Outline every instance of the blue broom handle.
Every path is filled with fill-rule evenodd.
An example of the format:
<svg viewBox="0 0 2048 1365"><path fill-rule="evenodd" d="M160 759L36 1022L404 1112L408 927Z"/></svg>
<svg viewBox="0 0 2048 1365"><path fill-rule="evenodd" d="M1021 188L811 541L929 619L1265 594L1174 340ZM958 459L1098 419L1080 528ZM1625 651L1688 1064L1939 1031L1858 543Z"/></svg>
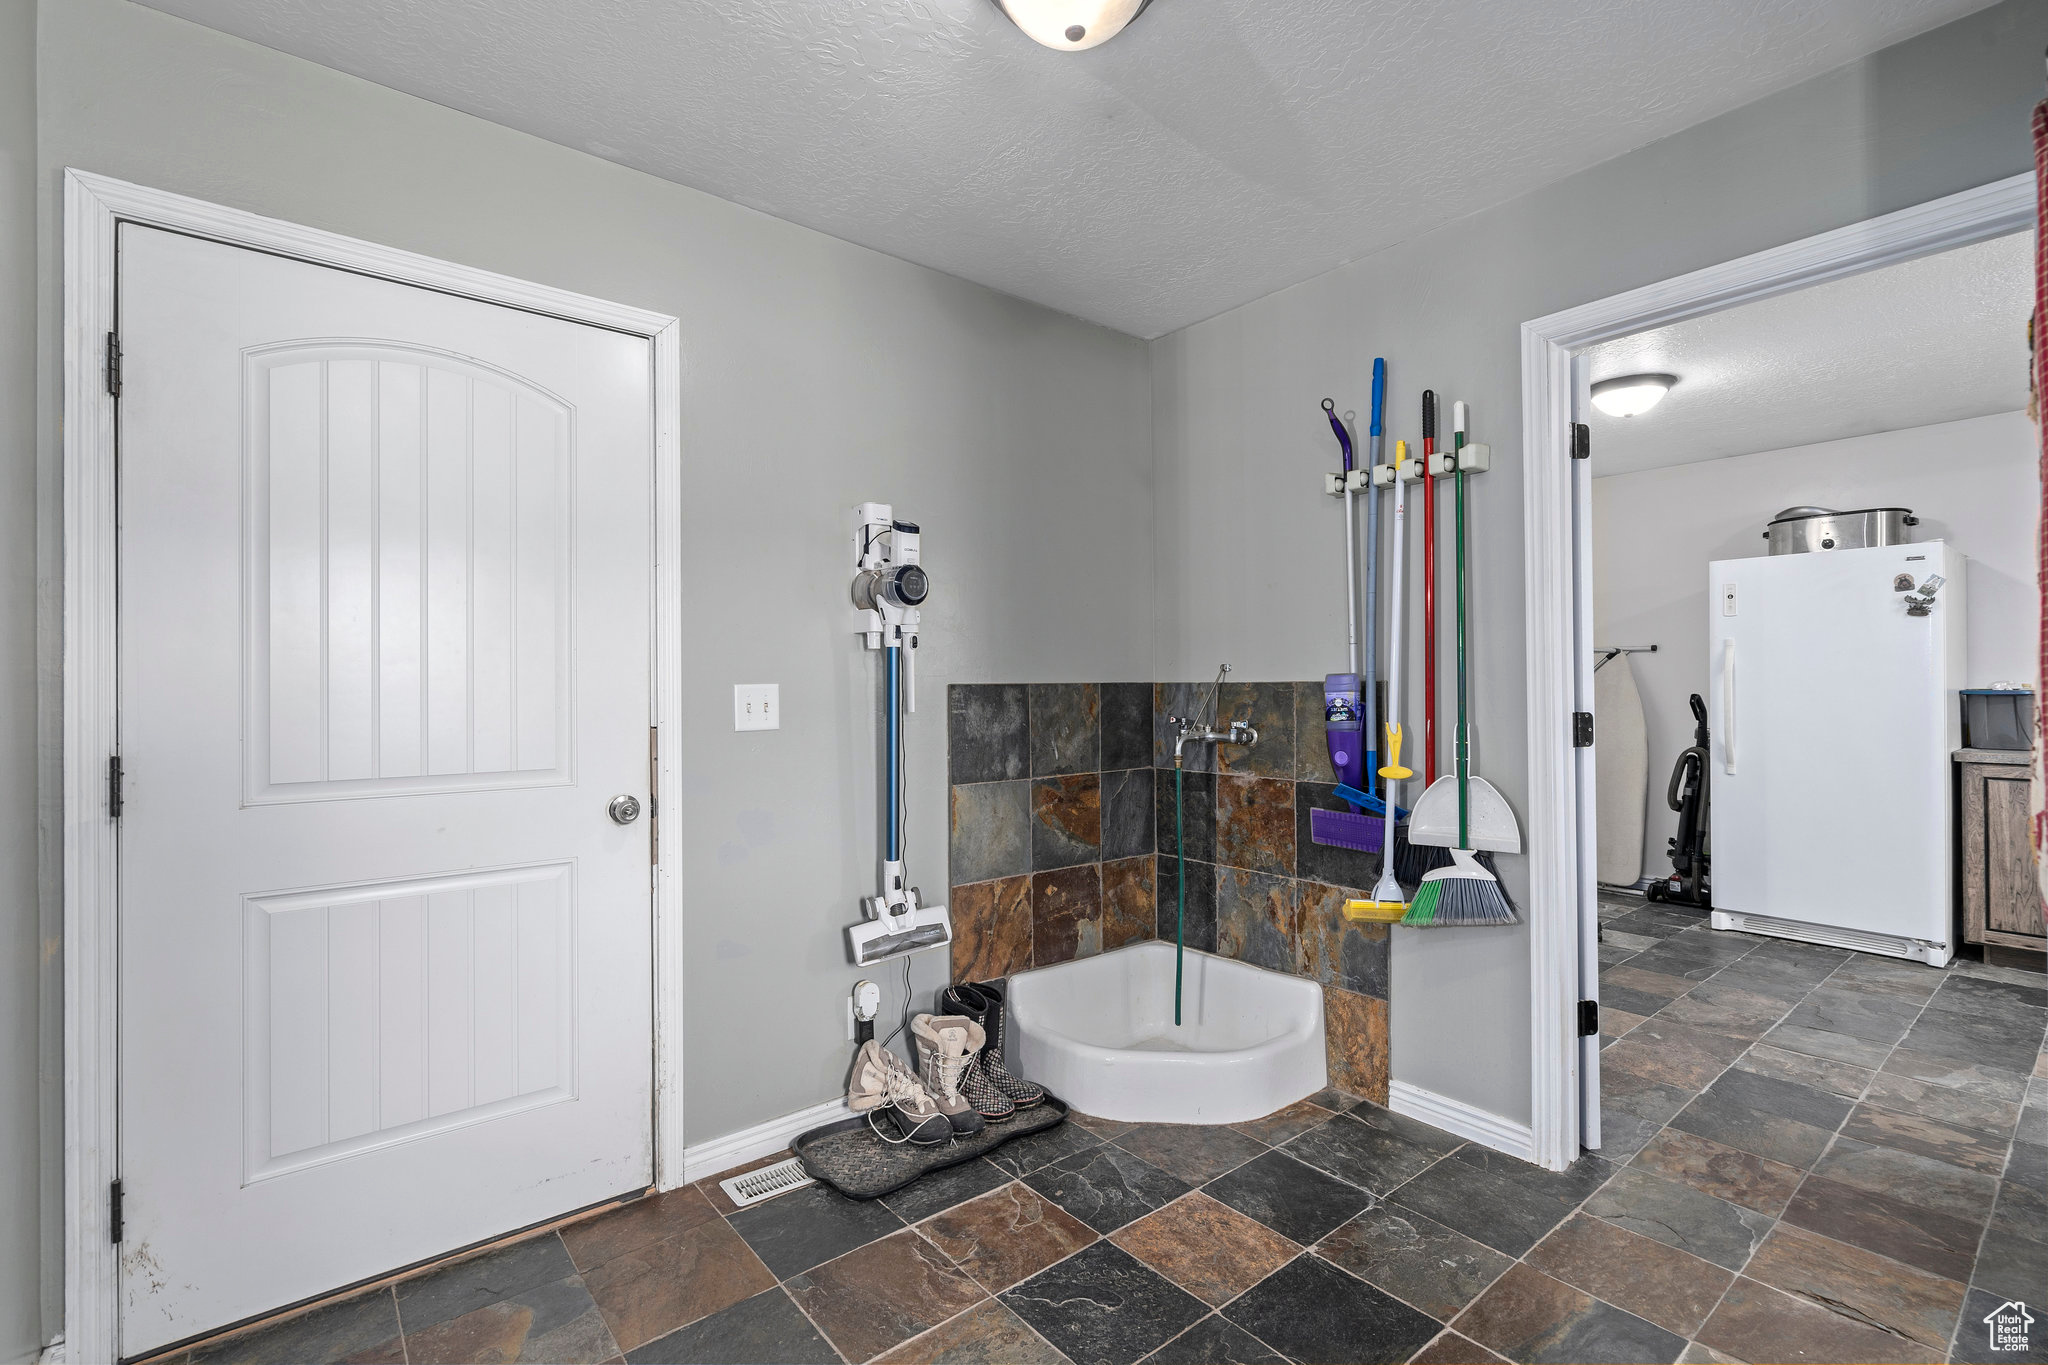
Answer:
<svg viewBox="0 0 2048 1365"><path fill-rule="evenodd" d="M1364 630L1364 682L1362 699L1364 720L1361 731L1365 756L1363 787L1369 793L1377 793L1378 715L1376 700L1376 663L1378 560L1378 520L1380 495L1377 483L1371 483L1367 492L1367 524L1365 537ZM1374 359L1368 468L1376 468L1384 456L1384 405L1386 382L1386 363L1383 357Z"/></svg>

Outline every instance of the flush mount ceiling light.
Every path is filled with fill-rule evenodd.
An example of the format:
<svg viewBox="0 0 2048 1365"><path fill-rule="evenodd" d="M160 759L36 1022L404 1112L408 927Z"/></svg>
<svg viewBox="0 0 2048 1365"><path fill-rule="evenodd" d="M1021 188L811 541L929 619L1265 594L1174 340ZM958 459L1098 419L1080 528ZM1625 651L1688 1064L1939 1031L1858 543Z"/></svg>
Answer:
<svg viewBox="0 0 2048 1365"><path fill-rule="evenodd" d="M1149 4L1151 0L995 0L1001 10L1032 39L1049 48L1064 51L1081 51L1098 46L1118 34Z"/></svg>
<svg viewBox="0 0 2048 1365"><path fill-rule="evenodd" d="M1645 413L1657 405L1676 382L1676 377L1669 374L1654 373L1616 377L1594 383L1591 387L1592 401L1602 412L1614 417L1631 417Z"/></svg>

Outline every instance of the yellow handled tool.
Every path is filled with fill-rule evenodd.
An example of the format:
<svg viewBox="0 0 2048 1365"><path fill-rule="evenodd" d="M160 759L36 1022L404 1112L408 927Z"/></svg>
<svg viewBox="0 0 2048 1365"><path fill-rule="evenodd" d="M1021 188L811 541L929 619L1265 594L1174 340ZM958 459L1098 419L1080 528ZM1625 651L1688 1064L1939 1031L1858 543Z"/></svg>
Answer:
<svg viewBox="0 0 2048 1365"><path fill-rule="evenodd" d="M1405 914L1406 900L1395 869L1398 783L1414 775L1399 761L1403 730L1400 723L1403 646L1403 593L1406 496L1406 482L1397 475L1408 459L1407 442L1397 440L1391 529L1390 658L1386 727L1387 763L1378 773L1386 782L1381 874L1368 900L1347 901L1343 909L1346 920L1388 922Z"/></svg>
<svg viewBox="0 0 2048 1365"><path fill-rule="evenodd" d="M1378 770L1380 776L1393 780L1404 780L1413 776L1413 771L1400 765L1400 753L1403 732L1401 724L1390 722L1385 726L1388 744L1387 755L1389 763Z"/></svg>

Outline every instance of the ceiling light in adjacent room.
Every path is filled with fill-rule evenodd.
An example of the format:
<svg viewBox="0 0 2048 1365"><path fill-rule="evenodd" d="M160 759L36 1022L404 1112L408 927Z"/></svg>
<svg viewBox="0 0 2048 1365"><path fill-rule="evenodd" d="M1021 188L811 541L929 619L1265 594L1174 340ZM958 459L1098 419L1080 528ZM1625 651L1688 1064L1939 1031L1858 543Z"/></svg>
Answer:
<svg viewBox="0 0 2048 1365"><path fill-rule="evenodd" d="M1037 43L1061 51L1080 51L1094 47L1117 35L1151 0L995 0L1004 13Z"/></svg>
<svg viewBox="0 0 2048 1365"><path fill-rule="evenodd" d="M1594 383L1591 387L1592 402L1605 414L1616 417L1631 417L1645 413L1658 404L1676 381L1675 375L1657 373L1616 377Z"/></svg>

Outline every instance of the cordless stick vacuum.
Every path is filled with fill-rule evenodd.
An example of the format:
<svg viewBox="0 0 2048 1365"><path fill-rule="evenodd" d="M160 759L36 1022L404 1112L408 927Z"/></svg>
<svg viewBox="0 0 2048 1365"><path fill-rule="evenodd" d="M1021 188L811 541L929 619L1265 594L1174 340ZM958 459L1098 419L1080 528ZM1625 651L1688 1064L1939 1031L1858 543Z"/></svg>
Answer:
<svg viewBox="0 0 2048 1365"><path fill-rule="evenodd" d="M923 602L928 594L928 578L920 562L919 527L896 519L889 504L867 503L855 509L856 570L852 586L853 603L860 613L858 630L867 649L884 651L886 663L885 738L886 753L885 846L881 892L861 901L867 918L848 927L849 948L854 965L865 966L951 943L953 935L947 907L919 905L919 888L907 886L903 855L903 712L915 710L914 659Z"/></svg>

